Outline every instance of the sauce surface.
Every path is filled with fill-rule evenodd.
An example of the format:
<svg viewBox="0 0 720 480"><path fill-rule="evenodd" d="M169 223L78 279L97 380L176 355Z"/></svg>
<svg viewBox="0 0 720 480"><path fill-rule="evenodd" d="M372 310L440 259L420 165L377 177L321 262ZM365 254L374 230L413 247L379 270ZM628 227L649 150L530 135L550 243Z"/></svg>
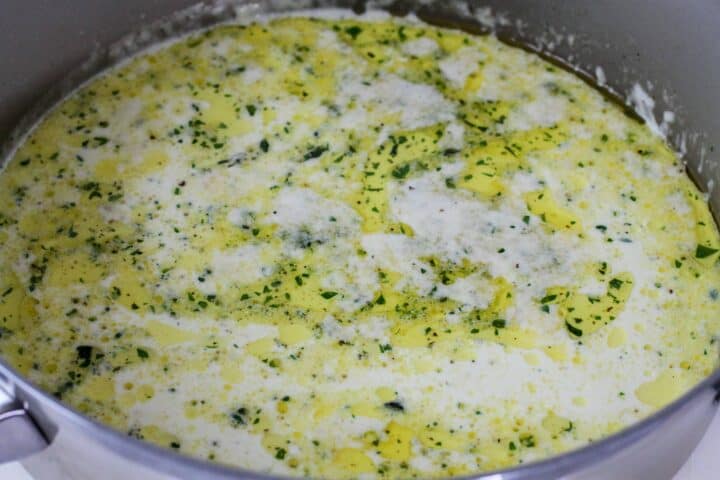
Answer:
<svg viewBox="0 0 720 480"><path fill-rule="evenodd" d="M143 54L93 80L49 113L18 149L0 177L0 354L22 373L75 408L133 436L203 458L262 471L333 478L442 477L505 467L550 456L604 437L664 406L711 372L718 364L720 240L704 197L686 176L681 161L658 137L573 75L490 36L479 37L401 19L350 18L277 18L257 23L217 27Z"/></svg>

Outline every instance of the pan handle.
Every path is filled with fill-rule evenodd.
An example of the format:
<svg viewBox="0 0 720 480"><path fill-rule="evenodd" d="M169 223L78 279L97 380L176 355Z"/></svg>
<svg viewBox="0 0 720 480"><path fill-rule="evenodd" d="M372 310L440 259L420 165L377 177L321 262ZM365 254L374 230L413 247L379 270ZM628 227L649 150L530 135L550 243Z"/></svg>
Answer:
<svg viewBox="0 0 720 480"><path fill-rule="evenodd" d="M11 395L9 386L2 381L2 376L0 376L0 464L7 462L19 460L45 449L49 443L27 411L25 406Z"/></svg>

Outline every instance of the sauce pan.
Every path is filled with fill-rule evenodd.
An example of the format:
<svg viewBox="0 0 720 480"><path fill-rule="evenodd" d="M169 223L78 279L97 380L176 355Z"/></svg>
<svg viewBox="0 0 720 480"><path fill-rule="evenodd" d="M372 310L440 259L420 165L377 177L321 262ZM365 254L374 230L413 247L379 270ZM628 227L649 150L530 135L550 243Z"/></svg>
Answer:
<svg viewBox="0 0 720 480"><path fill-rule="evenodd" d="M498 0L461 2L361 1L230 1L196 4L197 0L3 0L0 11L0 163L45 110L94 74L157 41L241 16L308 8L341 7L356 9L379 8L401 15L413 12L426 22L478 32L494 31L501 39L538 52L573 69L639 113L648 123L664 130L671 146L683 155L689 173L708 198L714 213L720 208L720 158L720 87L720 3L715 0L596 1L592 0ZM36 479L166 479L173 478L234 479L271 479L266 475L202 461L136 440L90 419L37 388L0 360L0 462L19 460ZM611 436L574 451L513 468L466 477L485 480L554 479L668 479L674 475L702 437L720 402L720 369L671 404L647 418Z"/></svg>

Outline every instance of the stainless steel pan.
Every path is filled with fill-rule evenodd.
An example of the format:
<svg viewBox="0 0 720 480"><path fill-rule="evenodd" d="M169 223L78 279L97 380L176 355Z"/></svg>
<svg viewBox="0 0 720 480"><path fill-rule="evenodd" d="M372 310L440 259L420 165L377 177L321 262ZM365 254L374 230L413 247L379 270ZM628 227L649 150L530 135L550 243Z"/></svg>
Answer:
<svg viewBox="0 0 720 480"><path fill-rule="evenodd" d="M607 0L600 2L593 0L489 0L464 3L395 1L379 3L400 15L411 9L427 21L474 30L486 28L476 19L484 17L488 6L499 20L494 26L499 37L539 50L592 76L599 66L604 71L608 89L625 99L638 82L656 99L654 114L659 118L665 110L676 113L668 139L678 149L684 151L689 173L709 196L714 212L720 211L720 163L715 146L720 150L720 3L716 0ZM0 113L0 159L48 106L96 72L153 41L231 18L238 6L242 12L273 11L315 6L339 6L364 8L363 2L343 1L267 2L236 1L190 8L196 0L3 0L0 4ZM159 479L164 478L259 479L268 477L252 472L228 468L198 460L135 440L89 419L42 392L0 361L0 462L19 459L37 479ZM578 450L535 463L472 477L480 479L669 479L684 462L704 432L720 401L720 369L707 379L665 409L615 435Z"/></svg>

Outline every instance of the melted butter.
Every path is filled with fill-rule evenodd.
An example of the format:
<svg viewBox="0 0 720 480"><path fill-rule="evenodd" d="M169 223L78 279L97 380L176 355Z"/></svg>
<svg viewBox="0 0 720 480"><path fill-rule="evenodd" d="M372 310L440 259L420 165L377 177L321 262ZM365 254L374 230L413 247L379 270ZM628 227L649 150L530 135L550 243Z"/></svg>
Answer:
<svg viewBox="0 0 720 480"><path fill-rule="evenodd" d="M672 371L669 370L662 373L656 378L642 384L636 389L635 393L639 400L646 404L656 407L662 406L670 402L679 396L686 388L683 384L683 379Z"/></svg>
<svg viewBox="0 0 720 480"><path fill-rule="evenodd" d="M92 81L47 115L16 152L0 178L0 352L10 363L62 400L131 435L193 455L268 472L331 478L439 477L501 468L562 452L611 433L669 403L717 366L719 236L707 205L668 146L581 81L534 56L495 40L396 19L345 19L293 17L213 28L140 56Z"/></svg>

